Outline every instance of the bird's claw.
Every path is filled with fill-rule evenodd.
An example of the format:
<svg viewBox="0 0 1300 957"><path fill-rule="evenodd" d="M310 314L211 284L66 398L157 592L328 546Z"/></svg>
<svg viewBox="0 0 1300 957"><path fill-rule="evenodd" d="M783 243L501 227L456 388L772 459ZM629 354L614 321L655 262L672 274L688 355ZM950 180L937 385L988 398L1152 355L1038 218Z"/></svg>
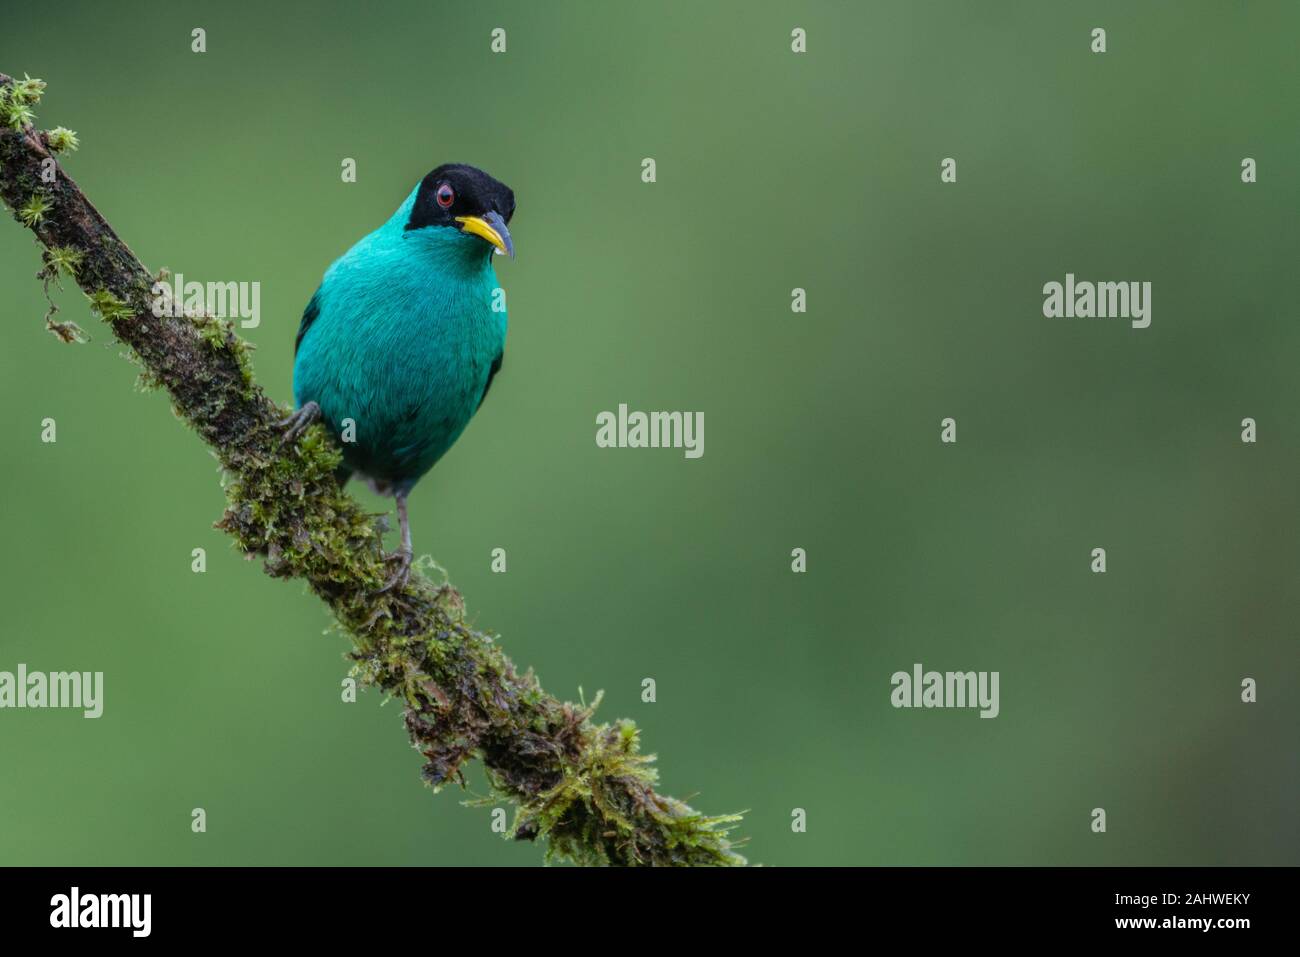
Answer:
<svg viewBox="0 0 1300 957"><path fill-rule="evenodd" d="M412 550L399 550L384 556L384 561L397 564L397 568L392 575L388 578L383 586L377 590L376 594L382 594L405 585L409 580L413 556Z"/></svg>
<svg viewBox="0 0 1300 957"><path fill-rule="evenodd" d="M294 443L303 432L321 416L321 409L315 401L309 401L291 415L277 423L278 427L286 429L282 435L281 444L286 445Z"/></svg>

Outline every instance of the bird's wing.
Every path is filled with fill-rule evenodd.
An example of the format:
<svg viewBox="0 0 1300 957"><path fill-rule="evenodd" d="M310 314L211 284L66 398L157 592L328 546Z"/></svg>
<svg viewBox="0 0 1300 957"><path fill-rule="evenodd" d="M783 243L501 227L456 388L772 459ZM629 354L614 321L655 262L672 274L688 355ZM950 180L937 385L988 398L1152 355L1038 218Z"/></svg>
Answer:
<svg viewBox="0 0 1300 957"><path fill-rule="evenodd" d="M504 353L503 351L496 356L491 365L489 374L479 403L476 409L481 408L495 377L502 365Z"/></svg>
<svg viewBox="0 0 1300 957"><path fill-rule="evenodd" d="M304 311L295 342L294 351L296 355L304 337L310 327L318 317L320 312L318 300L320 293L319 287L311 298Z"/></svg>

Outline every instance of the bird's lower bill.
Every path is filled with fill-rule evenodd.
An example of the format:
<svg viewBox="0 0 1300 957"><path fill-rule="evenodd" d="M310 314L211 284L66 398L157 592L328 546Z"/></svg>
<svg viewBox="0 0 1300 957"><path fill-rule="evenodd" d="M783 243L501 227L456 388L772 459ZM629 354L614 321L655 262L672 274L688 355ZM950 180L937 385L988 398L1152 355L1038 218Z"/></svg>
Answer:
<svg viewBox="0 0 1300 957"><path fill-rule="evenodd" d="M490 243L502 253L513 256L513 245L509 232L503 219L499 214L492 212L481 218L472 216L456 217L456 221L460 223L462 231L481 237Z"/></svg>

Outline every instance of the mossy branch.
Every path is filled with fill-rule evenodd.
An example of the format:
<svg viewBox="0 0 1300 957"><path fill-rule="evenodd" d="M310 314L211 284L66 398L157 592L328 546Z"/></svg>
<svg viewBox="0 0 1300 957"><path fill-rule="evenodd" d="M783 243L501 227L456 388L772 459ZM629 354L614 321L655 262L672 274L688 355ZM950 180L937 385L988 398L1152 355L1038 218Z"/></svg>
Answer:
<svg viewBox="0 0 1300 957"><path fill-rule="evenodd" d="M271 576L301 578L326 603L355 646L350 654L359 677L403 702L405 729L425 760L422 777L435 788L460 780L466 760L481 758L495 792L517 804L513 837L548 842L547 855L586 864L666 865L743 864L729 835L739 815L706 816L656 790L652 756L640 754L638 731L632 721L593 724L594 707L563 702L545 693L531 671L521 675L489 634L468 625L459 593L416 574L403 589L379 595L387 570L373 518L332 478L339 452L318 425L293 446L283 447L278 422L287 414L253 382L246 346L229 323L209 317L157 317L151 311L151 275L59 165L53 154L76 146L76 135L60 127L44 133L31 126L44 83L0 75L0 198L44 247L41 277L47 285L62 273L73 277L98 315L141 364L145 381L168 391L175 411L215 451L226 472L227 509L218 523L247 555L261 555ZM66 325L49 323L62 339L74 340Z"/></svg>

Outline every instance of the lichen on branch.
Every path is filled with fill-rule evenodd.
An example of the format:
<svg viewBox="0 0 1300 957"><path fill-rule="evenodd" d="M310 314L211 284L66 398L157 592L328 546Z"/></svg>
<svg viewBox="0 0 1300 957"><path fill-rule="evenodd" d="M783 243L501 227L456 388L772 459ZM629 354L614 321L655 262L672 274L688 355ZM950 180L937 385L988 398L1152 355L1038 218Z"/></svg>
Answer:
<svg viewBox="0 0 1300 957"><path fill-rule="evenodd" d="M530 670L521 675L491 635L468 624L461 595L452 587L415 574L404 587L380 594L387 570L374 520L333 478L340 452L318 424L292 446L283 446L278 424L286 414L254 381L247 347L230 322L208 316L155 316L151 307L154 278L58 164L55 153L78 148L77 135L61 127L42 133L32 125L44 82L0 75L0 198L43 247L41 277L48 286L67 275L85 292L92 310L141 365L146 384L167 390L176 413L214 450L224 470L228 506L217 524L275 577L300 578L326 603L351 641L355 674L404 703L404 724L413 744L424 756L423 778L434 789L462 780L465 762L481 758L495 793L516 803L513 837L547 842L547 857L587 864L660 865L743 865L731 835L740 815L706 816L657 790L653 757L639 752L639 732L631 721L596 724L593 705L566 703L546 694ZM65 342L81 338L75 323L53 323L53 308L46 322Z"/></svg>

